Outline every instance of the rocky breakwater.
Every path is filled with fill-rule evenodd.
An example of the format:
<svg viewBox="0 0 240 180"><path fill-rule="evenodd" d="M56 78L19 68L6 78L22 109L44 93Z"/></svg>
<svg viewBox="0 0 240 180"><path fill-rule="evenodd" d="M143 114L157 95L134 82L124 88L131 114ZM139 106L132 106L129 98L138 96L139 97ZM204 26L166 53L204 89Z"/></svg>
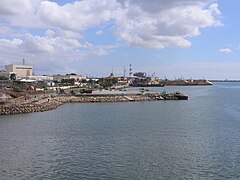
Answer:
<svg viewBox="0 0 240 180"><path fill-rule="evenodd" d="M144 94L124 95L120 95L88 96L60 96L50 97L44 96L40 98L35 98L28 100L23 101L20 103L15 103L17 102L0 105L0 115L19 114L24 113L41 112L50 110L55 109L59 106L65 103L94 103L119 102L140 101L145 101L166 100L187 100L188 97L183 95L179 93L169 94L165 94L165 95L158 93L154 94L148 94L142 95Z"/></svg>
<svg viewBox="0 0 240 180"><path fill-rule="evenodd" d="M41 112L54 109L64 103L55 99L50 99L46 101L39 101L34 103L20 104L13 104L1 105L0 108L0 114L3 115L15 114L28 113L37 112Z"/></svg>
<svg viewBox="0 0 240 180"><path fill-rule="evenodd" d="M50 110L55 109L59 106L65 103L95 103L100 102L98 103L109 102L128 102L128 100L122 96L82 96L78 97L74 96L59 96L55 97L47 98L45 97L41 99L34 99L20 103L11 103L3 105L0 105L0 115L19 114L24 113L41 112ZM140 96L134 95L136 96L130 96L133 98L137 101L141 101L152 100L148 97L144 96Z"/></svg>
<svg viewBox="0 0 240 180"><path fill-rule="evenodd" d="M116 102L128 102L130 101L123 96L117 95L115 96L64 96L56 98L56 100L65 103L95 103ZM139 95L130 95L130 97L136 101L146 101L153 100L150 97Z"/></svg>

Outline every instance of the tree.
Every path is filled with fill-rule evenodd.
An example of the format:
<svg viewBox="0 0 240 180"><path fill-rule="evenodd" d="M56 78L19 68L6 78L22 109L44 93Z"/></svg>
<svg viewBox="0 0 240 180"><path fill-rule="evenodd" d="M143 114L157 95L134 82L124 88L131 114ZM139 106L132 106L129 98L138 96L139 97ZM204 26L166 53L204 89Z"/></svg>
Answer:
<svg viewBox="0 0 240 180"><path fill-rule="evenodd" d="M81 82L83 83L87 83L87 80L86 79L82 79Z"/></svg>
<svg viewBox="0 0 240 180"><path fill-rule="evenodd" d="M8 80L8 78L4 76L0 76L0 80Z"/></svg>
<svg viewBox="0 0 240 180"><path fill-rule="evenodd" d="M74 85L75 81L75 79L62 79L61 82L63 84Z"/></svg>
<svg viewBox="0 0 240 180"><path fill-rule="evenodd" d="M102 78L100 79L99 79L98 83L105 88L107 88L113 86L115 84L117 84L118 80L117 82L117 78Z"/></svg>
<svg viewBox="0 0 240 180"><path fill-rule="evenodd" d="M117 78L113 78L112 80L112 84L114 84L114 85L118 83L118 79Z"/></svg>
<svg viewBox="0 0 240 180"><path fill-rule="evenodd" d="M10 80L16 80L16 74L11 74L10 76Z"/></svg>

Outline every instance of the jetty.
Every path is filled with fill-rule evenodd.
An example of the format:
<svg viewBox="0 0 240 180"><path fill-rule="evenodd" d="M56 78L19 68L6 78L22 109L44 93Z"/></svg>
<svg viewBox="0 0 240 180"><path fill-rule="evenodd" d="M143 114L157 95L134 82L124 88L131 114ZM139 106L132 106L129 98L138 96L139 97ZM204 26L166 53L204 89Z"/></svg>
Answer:
<svg viewBox="0 0 240 180"><path fill-rule="evenodd" d="M171 100L187 100L188 96L184 95L179 92L172 93L160 92L153 92L145 91L147 92L139 91L96 91L91 94L87 93L85 94L81 93L77 94L46 94L25 98L27 97L21 97L9 99L9 95L1 95L6 98L0 105L0 115L19 114L24 113L41 112L50 110L55 109L65 103L99 103L122 102L131 102L148 101Z"/></svg>

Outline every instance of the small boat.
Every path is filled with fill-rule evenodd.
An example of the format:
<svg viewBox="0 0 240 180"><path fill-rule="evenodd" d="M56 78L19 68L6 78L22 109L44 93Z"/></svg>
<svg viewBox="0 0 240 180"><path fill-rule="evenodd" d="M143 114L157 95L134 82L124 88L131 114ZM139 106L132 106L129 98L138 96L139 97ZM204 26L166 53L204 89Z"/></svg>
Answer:
<svg viewBox="0 0 240 180"><path fill-rule="evenodd" d="M94 91L90 89L81 89L80 92L81 94L85 93L90 94Z"/></svg>
<svg viewBox="0 0 240 180"><path fill-rule="evenodd" d="M156 100L163 100L165 99L161 96L156 96L156 98L155 96Z"/></svg>

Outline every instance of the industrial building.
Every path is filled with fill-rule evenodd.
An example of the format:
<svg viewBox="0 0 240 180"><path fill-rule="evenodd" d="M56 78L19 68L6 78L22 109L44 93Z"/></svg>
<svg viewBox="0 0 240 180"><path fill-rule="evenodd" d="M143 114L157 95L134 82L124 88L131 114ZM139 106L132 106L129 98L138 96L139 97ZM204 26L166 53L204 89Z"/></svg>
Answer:
<svg viewBox="0 0 240 180"><path fill-rule="evenodd" d="M32 76L33 71L33 67L31 66L22 65L8 64L10 65L6 65L5 68L6 72L11 73L9 72L13 72L16 73L17 77L17 78L21 78L25 77Z"/></svg>
<svg viewBox="0 0 240 180"><path fill-rule="evenodd" d="M43 76L28 76L27 79L39 81L53 81L53 76L41 75Z"/></svg>
<svg viewBox="0 0 240 180"><path fill-rule="evenodd" d="M82 80L86 79L86 77L81 75L78 75L74 73L72 73L70 74L63 75L57 74L58 75L53 75L53 80L56 81L60 82L64 79L73 79L78 82Z"/></svg>

